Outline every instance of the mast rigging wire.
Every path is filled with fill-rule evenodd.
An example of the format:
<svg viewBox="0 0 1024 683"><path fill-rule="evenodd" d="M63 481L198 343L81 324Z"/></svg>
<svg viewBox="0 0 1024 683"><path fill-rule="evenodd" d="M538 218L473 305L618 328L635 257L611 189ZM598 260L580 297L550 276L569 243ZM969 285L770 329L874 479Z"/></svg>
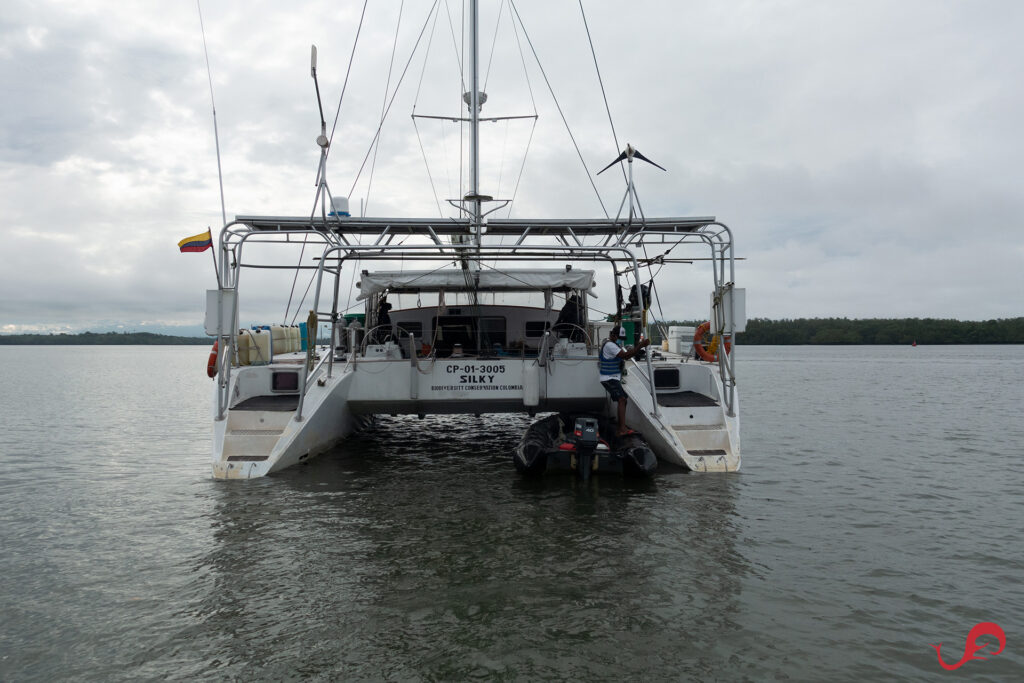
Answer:
<svg viewBox="0 0 1024 683"><path fill-rule="evenodd" d="M424 160L426 170L435 202L439 212L439 216L443 218L444 214L441 206L434 181L431 173L427 156L415 118L413 117L414 130L416 134L418 143Z"/></svg>
<svg viewBox="0 0 1024 683"><path fill-rule="evenodd" d="M458 99L457 110L461 111L462 103L462 96L466 89L463 59L463 55L460 51L459 42L455 35L452 20L449 3L445 0L445 8L456 61L458 68L460 89L458 93ZM460 196L462 195L462 162L463 150L462 146L463 130L462 124L460 122L459 167L459 187L458 191ZM463 8L463 25L464 23L464 6ZM450 178L449 180L449 194L450 192Z"/></svg>
<svg viewBox="0 0 1024 683"><path fill-rule="evenodd" d="M460 102L462 92L466 90L463 60L463 56L460 51L459 42L455 35L448 1L445 0L445 6L450 32L453 42L453 47L459 70L460 80Z"/></svg>
<svg viewBox="0 0 1024 683"><path fill-rule="evenodd" d="M315 214L317 199L327 183L322 183L322 174L326 173L326 162L330 154L332 142L340 115L340 110L344 97L354 61L354 56L364 22L368 0L364 0L364 4L351 51L346 73L327 145L323 152L322 160L318 167L315 184L317 189L313 210ZM294 295L298 276L308 239L308 234L303 241L284 314L284 320L287 321L288 315ZM311 278L293 316L292 323L296 319L313 281L315 273ZM319 87L317 93L319 102Z"/></svg>
<svg viewBox="0 0 1024 683"><path fill-rule="evenodd" d="M496 46L498 33L500 26L502 15L505 5L505 1L503 0L499 7L499 13L496 21L494 38L492 44L485 76L483 91L486 92L489 79L490 69L493 62L494 51Z"/></svg>
<svg viewBox="0 0 1024 683"><path fill-rule="evenodd" d="M499 170L496 189L495 196L500 196L502 179L503 178L504 164L507 148L508 137L509 133L510 121L506 119L505 124L505 128L499 164Z"/></svg>
<svg viewBox="0 0 1024 683"><path fill-rule="evenodd" d="M533 109L534 117L533 122L525 150L524 151L523 158L510 201L509 200L508 211L505 217L511 217L512 209L525 168L527 158L536 128L538 119L535 97L532 88L521 40L519 36L519 31L514 21L511 22L519 51L521 64L523 68L525 78Z"/></svg>
<svg viewBox="0 0 1024 683"><path fill-rule="evenodd" d="M437 23L440 13L434 14L434 20L424 55L423 66L412 108L412 119L414 128L424 161L433 196L439 212L439 216L443 218L444 214L430 169L428 158L423 144L415 114L425 75L426 66L428 62ZM446 148L446 141L444 137L444 130L442 124L442 141ZM448 184L450 192L450 177L448 177ZM446 165L446 177L448 174L448 170Z"/></svg>
<svg viewBox="0 0 1024 683"><path fill-rule="evenodd" d="M525 169L525 165L535 131L538 117L535 96L532 87L518 28L513 20L512 26L531 102L534 119L517 176L512 196L507 205L508 211L506 215L510 217L515 197ZM425 77L426 65L428 61L440 12L434 16L434 25L428 40L423 66L413 105L413 122L418 141L438 210L443 215L435 183L430 169L429 162L416 119L415 113ZM455 49L456 60L460 67L460 85L464 91L465 86L464 77L462 73L462 58L458 50L458 44L455 38L449 7L446 1L446 14L448 18L449 27ZM503 0L499 10L491 52L491 62L493 62L493 55L497 40L497 35L506 0ZM463 155L462 148L463 137L464 131L460 120L460 148L459 152L460 174L459 183L461 192ZM444 144L445 154L444 158L448 160L447 151L447 138L443 121L440 125L442 143ZM452 195L451 180L448 164L445 165L448 192ZM489 62L485 79L484 92L489 78L490 66ZM461 90L458 108L463 106Z"/></svg>
<svg viewBox="0 0 1024 683"><path fill-rule="evenodd" d="M512 206L516 198L522 177L525 170L525 166L529 150L530 150L538 120L534 119L528 139L522 162L517 176L512 195L509 202L508 212L506 215L507 218L511 218Z"/></svg>
<svg viewBox="0 0 1024 683"><path fill-rule="evenodd" d="M379 137L382 126L388 115L414 56L417 50L427 26L430 18L437 6L439 0L435 0L424 23L423 27L418 35L415 43L392 95L380 124L377 129L357 173L349 192L349 196L353 195L356 186L368 160L374 145Z"/></svg>
<svg viewBox="0 0 1024 683"><path fill-rule="evenodd" d="M445 164L446 182L446 186L449 196L453 195L451 188L451 173L450 156L447 145L447 136L444 123L439 121L439 127L441 134Z"/></svg>
<svg viewBox="0 0 1024 683"><path fill-rule="evenodd" d="M324 157L329 157L332 142L340 113L341 106L346 90L354 58L355 51L358 43L365 17L366 8L369 0L364 0L364 4L356 34L353 44L347 69L334 120L329 138L329 143ZM319 170L318 172L317 184L319 185Z"/></svg>
<svg viewBox="0 0 1024 683"><path fill-rule="evenodd" d="M522 20L514 1L510 0L510 5L515 16L518 21L537 64L546 83L572 142L586 173L588 179L596 195L602 210L607 219L609 216L599 192L584 159L559 102L551 84L541 63L539 57Z"/></svg>
<svg viewBox="0 0 1024 683"><path fill-rule="evenodd" d="M295 312L292 318L291 324L294 325L299 313L312 285L316 278L317 271L315 269L311 272L311 276L306 288L300 301L296 307ZM294 286L297 279L298 271L297 268L295 278L293 281L293 292L294 290ZM287 311L286 309L285 320L287 322ZM339 269L339 276L340 274L340 267ZM305 242L303 246L305 247ZM290 296L289 303L291 298Z"/></svg>
<svg viewBox="0 0 1024 683"><path fill-rule="evenodd" d="M592 55L603 98L615 145L615 153L618 154L621 150L618 141L606 93L598 63L594 46L585 13L582 0L579 0L579 5L583 21ZM623 179L628 182L627 173L620 163L620 169L623 175Z"/></svg>
<svg viewBox="0 0 1024 683"><path fill-rule="evenodd" d="M465 196L465 174L464 163L465 159L463 150L465 141L465 122L460 119L460 158L459 197ZM459 77L464 79L466 44L466 3L460 3L461 15L461 36L460 71L463 75ZM457 101L461 110L463 100L463 93L467 91L463 80L463 86L458 95Z"/></svg>
<svg viewBox="0 0 1024 683"><path fill-rule="evenodd" d="M381 117L381 127L383 124L383 119L387 100L387 96L393 72L394 59L397 49L397 45L402 15L404 8L404 0L401 1L398 19L396 25L395 37L393 41L392 51L389 66L389 70L382 102ZM377 158L380 146L379 137L374 147L373 159L371 166L365 201L361 207L361 216L365 218L365 212L368 205L372 187L372 182Z"/></svg>
<svg viewBox="0 0 1024 683"><path fill-rule="evenodd" d="M316 202L326 185L321 174L326 174L326 162L329 157L334 134L336 129L354 58L365 17L368 0L364 0L364 4L354 40L344 80L327 146L324 150L322 160L318 167L315 184L317 188L316 197L314 201L314 214L316 209ZM304 237L288 298L284 315L284 321L287 321L294 295L298 276L308 239L308 235ZM297 317L315 277L315 272L311 277L305 291L296 308L295 314L292 319L293 324ZM317 93L319 102L319 87Z"/></svg>

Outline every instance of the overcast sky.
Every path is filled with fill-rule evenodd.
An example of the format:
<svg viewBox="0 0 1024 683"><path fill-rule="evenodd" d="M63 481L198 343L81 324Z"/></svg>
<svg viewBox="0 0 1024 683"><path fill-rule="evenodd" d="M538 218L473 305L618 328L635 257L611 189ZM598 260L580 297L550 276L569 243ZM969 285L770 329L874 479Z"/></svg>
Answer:
<svg viewBox="0 0 1024 683"><path fill-rule="evenodd" d="M620 147L628 141L670 171L637 168L637 185L647 216L715 215L734 230L739 257L737 285L746 289L750 317L938 317L976 320L1024 315L1024 174L1019 167L1024 156L1024 3L938 0L586 2L586 13ZM210 95L196 2L4 1L0 17L0 235L0 332L196 326L203 319L204 289L215 286L209 254L178 254L177 240L221 224ZM203 10L220 135L227 214L308 215L314 198L319 120L309 67L309 45L318 44L321 92L331 128L363 2L204 1ZM370 182L370 162L355 182L383 107L400 2L375 1L367 12L332 147L329 177L334 194L352 194L352 208L376 216L438 216L438 202L459 193L458 127L424 119L413 129L410 113L457 114L458 68L452 29L460 31L462 5L451 0L428 26L388 116ZM539 115L512 215L516 217L600 217L603 212L523 35L527 80L507 5L495 0L483 9L481 49L489 96L484 115ZM519 0L517 9L591 174L617 155L577 1ZM485 124L483 192L510 196L532 123ZM394 90L432 3L408 0L401 16L390 87ZM696 310L682 303L688 283L661 285L666 317L701 317L706 298ZM603 202L613 214L623 194L622 175L608 172L595 180Z"/></svg>

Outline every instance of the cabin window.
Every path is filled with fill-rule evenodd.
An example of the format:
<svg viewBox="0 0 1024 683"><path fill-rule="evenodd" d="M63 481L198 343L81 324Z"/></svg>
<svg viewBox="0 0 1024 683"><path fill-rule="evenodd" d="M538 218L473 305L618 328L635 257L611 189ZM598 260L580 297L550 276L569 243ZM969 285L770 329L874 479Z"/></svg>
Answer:
<svg viewBox="0 0 1024 683"><path fill-rule="evenodd" d="M550 329L551 324L550 321L543 320L541 321L527 321L525 324L525 336L528 338L535 338L542 337L547 330Z"/></svg>
<svg viewBox="0 0 1024 683"><path fill-rule="evenodd" d="M470 343L475 344L475 337L472 318L460 316L441 316L434 319L434 323L436 346L444 348L450 348L455 344L459 344L465 349L469 348Z"/></svg>
<svg viewBox="0 0 1024 683"><path fill-rule="evenodd" d="M396 323L397 333L400 336L404 339L407 339L409 334L411 334L417 338L422 338L422 322L418 321L400 321Z"/></svg>
<svg viewBox="0 0 1024 683"><path fill-rule="evenodd" d="M506 319L503 317L483 317L479 319L480 321L481 343L483 348L488 350L493 349L495 345L506 346Z"/></svg>
<svg viewBox="0 0 1024 683"><path fill-rule="evenodd" d="M491 350L497 344L506 345L506 321L504 317L480 317L447 315L434 318L435 338L435 346L442 352L452 350L455 344L459 344L465 353L477 349L478 335L479 330L479 341L484 349Z"/></svg>
<svg viewBox="0 0 1024 683"><path fill-rule="evenodd" d="M299 377L297 372L272 372L272 391L277 392L297 392L299 387Z"/></svg>
<svg viewBox="0 0 1024 683"><path fill-rule="evenodd" d="M656 389L679 389L680 385L679 372L677 368L654 368L654 381Z"/></svg>

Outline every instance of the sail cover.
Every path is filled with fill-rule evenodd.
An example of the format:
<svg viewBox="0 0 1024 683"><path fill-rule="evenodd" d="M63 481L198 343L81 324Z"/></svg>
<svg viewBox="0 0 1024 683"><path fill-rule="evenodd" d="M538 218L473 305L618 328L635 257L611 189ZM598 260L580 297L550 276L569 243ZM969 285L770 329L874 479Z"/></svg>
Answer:
<svg viewBox="0 0 1024 683"><path fill-rule="evenodd" d="M470 271L470 277L480 275L476 288L482 291L566 291L570 289L588 290L595 286L593 270L538 269ZM458 268L432 271L401 271L364 273L357 285L360 290L359 300L386 290L395 293L412 293L424 291L463 291L474 288L472 284L467 284L466 272Z"/></svg>

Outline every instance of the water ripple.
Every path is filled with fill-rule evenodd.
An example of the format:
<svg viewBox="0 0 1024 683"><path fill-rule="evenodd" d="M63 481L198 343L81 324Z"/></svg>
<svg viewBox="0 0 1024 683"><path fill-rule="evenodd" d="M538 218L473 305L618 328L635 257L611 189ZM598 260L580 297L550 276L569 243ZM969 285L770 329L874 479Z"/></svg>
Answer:
<svg viewBox="0 0 1024 683"><path fill-rule="evenodd" d="M996 620L1009 634L1022 632L1024 551L1018 542L1024 469L1021 384L996 382L1007 365L1022 366L1024 348L930 349L744 349L740 369L744 394L744 473L704 477L665 467L653 481L520 479L511 467L511 450L530 418L519 416L381 418L370 430L312 463L264 480L222 483L208 478L209 383L202 373L205 348L47 349L48 366L40 373L34 347L0 347L7 383L25 390L0 397L5 423L0 455L2 611L0 679L98 680L293 679L336 680L691 680L918 680L939 674L932 642L958 649L973 623ZM1024 651L1010 642L1005 653L962 669L971 676L1001 681L1021 677Z"/></svg>

